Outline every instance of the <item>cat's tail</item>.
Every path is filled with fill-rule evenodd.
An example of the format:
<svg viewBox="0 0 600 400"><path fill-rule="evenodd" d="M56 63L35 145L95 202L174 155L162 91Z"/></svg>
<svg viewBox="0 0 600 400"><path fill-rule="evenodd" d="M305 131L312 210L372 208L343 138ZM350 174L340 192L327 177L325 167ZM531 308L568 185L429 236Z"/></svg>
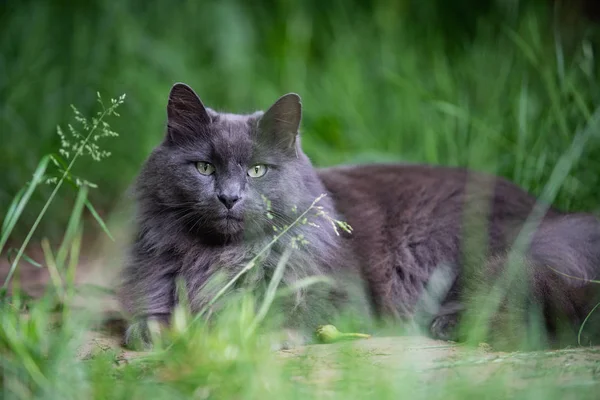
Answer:
<svg viewBox="0 0 600 400"><path fill-rule="evenodd" d="M521 275L509 282L505 292L504 306L510 303L511 297L516 297L521 289L526 292L527 304L523 309L528 315L525 319L529 321L529 313L533 304L545 322L549 339L557 345L574 344L600 344L600 307L593 313L596 306L600 301L600 220L590 214L561 214L545 218L533 235L527 252L521 260L524 267L518 269L526 275ZM497 266L505 272L510 266L508 258L504 256L492 260L488 267Z"/></svg>
<svg viewBox="0 0 600 400"><path fill-rule="evenodd" d="M568 288L580 288L592 283L591 280L600 280L600 220L590 214L566 214L547 219L543 221L533 237L528 255L530 261L539 268L544 267L549 271L544 271L544 275L554 273Z"/></svg>
<svg viewBox="0 0 600 400"><path fill-rule="evenodd" d="M579 333L585 332L586 341L592 340L596 345L600 339L600 313L591 314L600 300L600 221L592 214L565 214L544 221L533 237L528 257L534 269L532 279L533 293L543 305L547 327L556 330L561 327L556 326L561 319L567 319L575 330L579 331L583 324L587 323ZM580 343L582 336L578 334Z"/></svg>

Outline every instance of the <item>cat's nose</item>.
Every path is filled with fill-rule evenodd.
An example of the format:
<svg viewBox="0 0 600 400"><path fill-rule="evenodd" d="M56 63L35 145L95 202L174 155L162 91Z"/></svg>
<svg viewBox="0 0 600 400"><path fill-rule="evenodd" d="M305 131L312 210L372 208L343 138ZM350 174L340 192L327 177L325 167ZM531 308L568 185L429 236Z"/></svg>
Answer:
<svg viewBox="0 0 600 400"><path fill-rule="evenodd" d="M217 196L221 203L225 205L227 209L231 209L240 198L240 196L233 194L220 194Z"/></svg>

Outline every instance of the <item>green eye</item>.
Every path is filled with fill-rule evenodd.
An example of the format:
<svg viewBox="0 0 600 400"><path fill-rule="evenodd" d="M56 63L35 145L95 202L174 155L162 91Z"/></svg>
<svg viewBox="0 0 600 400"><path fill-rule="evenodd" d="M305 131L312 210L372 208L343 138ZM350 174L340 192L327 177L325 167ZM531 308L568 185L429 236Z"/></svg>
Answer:
<svg viewBox="0 0 600 400"><path fill-rule="evenodd" d="M211 175L215 172L215 168L212 164L205 162L197 162L196 165L197 168L200 173L201 174L207 176Z"/></svg>
<svg viewBox="0 0 600 400"><path fill-rule="evenodd" d="M266 174L267 169L266 165L258 164L253 166L248 170L248 174L250 177L257 178L261 177Z"/></svg>

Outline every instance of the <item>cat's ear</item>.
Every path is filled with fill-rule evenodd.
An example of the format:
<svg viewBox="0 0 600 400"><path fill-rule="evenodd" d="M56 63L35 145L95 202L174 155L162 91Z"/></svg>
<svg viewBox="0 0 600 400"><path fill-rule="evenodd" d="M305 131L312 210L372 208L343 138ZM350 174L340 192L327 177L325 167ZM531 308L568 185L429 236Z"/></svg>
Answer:
<svg viewBox="0 0 600 400"><path fill-rule="evenodd" d="M183 83L176 83L170 90L167 108L168 126L168 134L172 136L174 135L194 132L197 128L211 123L211 118L199 97L191 87Z"/></svg>
<svg viewBox="0 0 600 400"><path fill-rule="evenodd" d="M302 114L301 97L294 93L290 93L281 97L263 114L258 123L259 134L264 138L268 140L274 145L284 150L293 150L295 153L295 146Z"/></svg>

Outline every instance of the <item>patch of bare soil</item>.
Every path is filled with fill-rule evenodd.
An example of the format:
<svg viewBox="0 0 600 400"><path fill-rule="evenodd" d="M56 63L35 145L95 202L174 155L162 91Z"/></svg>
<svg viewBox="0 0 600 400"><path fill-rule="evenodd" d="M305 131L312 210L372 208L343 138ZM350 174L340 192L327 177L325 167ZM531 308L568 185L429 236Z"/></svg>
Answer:
<svg viewBox="0 0 600 400"><path fill-rule="evenodd" d="M370 339L351 342L322 345L312 345L278 352L283 359L308 358L314 367L309 376L303 375L300 379L321 383L334 381L345 373L346 365L350 355L355 361L359 359L362 366L372 374L373 370L383 374L414 374L415 378L425 383L452 377L463 377L473 384L481 383L492 377L501 375L511 387L520 388L530 384L532 380L551 378L554 384L562 385L579 384L600 385L600 347L578 348L551 351L506 353L491 351L488 346L483 345L476 349L423 337L375 337Z"/></svg>
<svg viewBox="0 0 600 400"><path fill-rule="evenodd" d="M107 295L97 296L103 291L107 293L115 289L123 259L125 239L125 233L117 230L114 242L105 238L100 239L84 238L78 265L75 271L75 283L79 295L76 299L75 306L90 307L90 302L94 302L93 309L113 312L117 312L119 308L114 296ZM11 280L10 293L13 284L17 283L23 293L34 298L40 298L52 283L49 272L45 262L45 256L40 243L31 243L25 252L28 258L43 266L37 266L22 258ZM9 273L12 260L6 257L0 257L0 285L4 282Z"/></svg>
<svg viewBox="0 0 600 400"><path fill-rule="evenodd" d="M295 380L331 389L334 384L349 372L354 378L372 380L374 376L413 376L416 380L425 384L452 378L461 378L473 385L483 383L491 378L499 377L513 389L523 389L535 381L546 381L567 389L572 385L600 386L600 347L578 348L550 351L505 353L492 351L484 345L477 348L470 348L460 345L417 336L404 337L377 337L349 342L330 344L318 344L277 351L277 359L285 366L291 366ZM123 363L147 353L128 351L121 347L120 338L106 334L90 332L87 342L80 348L79 357L84 360L104 351L116 351L118 363ZM293 362L298 362L296 370Z"/></svg>

